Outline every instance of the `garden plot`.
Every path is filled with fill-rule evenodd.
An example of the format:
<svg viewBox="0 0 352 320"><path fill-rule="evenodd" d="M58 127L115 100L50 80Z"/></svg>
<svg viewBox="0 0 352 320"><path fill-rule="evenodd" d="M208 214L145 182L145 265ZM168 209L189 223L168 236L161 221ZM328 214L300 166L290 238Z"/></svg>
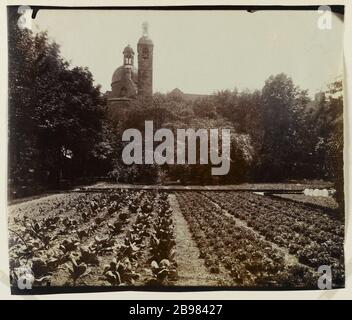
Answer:
<svg viewBox="0 0 352 320"><path fill-rule="evenodd" d="M215 195L209 192L203 192L202 194L211 201L216 203L226 210L235 217L244 221L249 226L265 237L265 239L287 249L291 255L296 255L300 263L316 270L322 265L328 265L332 267L333 277L336 286L340 286L344 281L344 230L343 223L337 217L333 217L329 215L322 209L307 208L305 205L279 199L268 198L255 194L247 192L220 192Z"/></svg>
<svg viewBox="0 0 352 320"><path fill-rule="evenodd" d="M148 287L159 288L163 286L255 288L316 289L319 276L318 269L320 265L332 266L333 278L333 287L344 287L344 267L343 246L344 234L343 221L326 213L323 208L311 208L306 205L283 199L263 196L252 192L230 191L155 190L121 189L115 188L64 193L45 197L9 206L9 244L11 283L15 288L24 266L30 268L34 287L114 287Z"/></svg>
<svg viewBox="0 0 352 320"><path fill-rule="evenodd" d="M69 194L59 200L49 200L33 206L23 204L24 210L17 206L15 211L20 211L21 215L10 219L10 240L9 244L10 256L11 282L15 286L22 267L29 266L33 273L34 281L34 286L77 286L162 285L172 281L176 274L172 250L174 246L173 227L170 208L167 194L151 192L121 190L112 192Z"/></svg>

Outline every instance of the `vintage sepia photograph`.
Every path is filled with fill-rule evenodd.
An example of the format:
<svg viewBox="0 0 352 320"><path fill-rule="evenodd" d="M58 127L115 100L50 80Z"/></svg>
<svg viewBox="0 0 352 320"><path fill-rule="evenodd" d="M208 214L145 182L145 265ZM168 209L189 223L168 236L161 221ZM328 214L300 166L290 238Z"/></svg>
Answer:
<svg viewBox="0 0 352 320"><path fill-rule="evenodd" d="M343 58L344 6L152 7L64 7L8 6L8 241L11 294L28 294L134 290L171 291L220 290L317 290L345 288L344 242L345 237L344 172L344 68Z"/></svg>

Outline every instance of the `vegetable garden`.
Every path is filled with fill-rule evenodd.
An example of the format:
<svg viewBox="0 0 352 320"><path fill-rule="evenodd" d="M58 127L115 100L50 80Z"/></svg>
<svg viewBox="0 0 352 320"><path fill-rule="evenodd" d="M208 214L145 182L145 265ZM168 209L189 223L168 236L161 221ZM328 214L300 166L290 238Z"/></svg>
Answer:
<svg viewBox="0 0 352 320"><path fill-rule="evenodd" d="M32 219L25 214L20 217L14 217L13 228L10 223L10 260L11 280L14 285L19 277L17 272L22 265L29 265L33 273L35 286L71 286L88 285L92 286L147 285L168 284L176 275L175 263L173 259L173 248L174 244L171 211L167 198L167 194L150 192L133 192L122 190L109 193L89 193L72 195L64 201L57 201L44 204L31 213Z"/></svg>
<svg viewBox="0 0 352 320"><path fill-rule="evenodd" d="M322 209L307 208L304 204L257 195L250 192L218 191L171 191L108 189L101 192L72 192L44 198L32 204L10 208L9 224L10 276L12 285L16 286L23 266L30 266L35 287L118 286L152 287L167 286L177 286L179 265L176 256L178 246L175 240L174 211L168 193L175 194L180 209L189 229L192 238L199 250L199 257L209 273L215 275L230 287L261 288L317 288L318 270L319 265L328 265L332 267L333 287L344 286L344 266L343 247L344 233L343 222L329 215Z"/></svg>

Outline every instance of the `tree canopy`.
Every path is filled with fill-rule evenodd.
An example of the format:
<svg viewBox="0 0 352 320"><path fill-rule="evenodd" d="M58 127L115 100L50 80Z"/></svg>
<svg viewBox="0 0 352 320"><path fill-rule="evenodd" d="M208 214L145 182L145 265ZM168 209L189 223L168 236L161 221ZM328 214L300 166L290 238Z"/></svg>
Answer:
<svg viewBox="0 0 352 320"><path fill-rule="evenodd" d="M9 19L9 176L11 183L16 184L30 183L34 189L36 184L56 186L62 179L73 179L94 174L106 174L98 171L101 164L106 169L107 158L112 154L111 137L107 140L107 131L111 129L105 118L105 102L98 86L93 85L93 77L88 68L72 67L61 57L59 47L55 42L50 41L46 33L34 34L27 29L21 30L17 27L17 20L15 15Z"/></svg>

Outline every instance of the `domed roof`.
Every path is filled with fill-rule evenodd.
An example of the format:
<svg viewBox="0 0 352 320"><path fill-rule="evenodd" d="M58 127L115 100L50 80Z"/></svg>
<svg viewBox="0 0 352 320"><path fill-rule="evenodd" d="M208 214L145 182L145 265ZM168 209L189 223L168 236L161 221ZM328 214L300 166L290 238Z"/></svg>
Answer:
<svg viewBox="0 0 352 320"><path fill-rule="evenodd" d="M112 78L112 83L119 81L122 81L124 78L126 73L126 69L131 69L132 73L132 79L136 84L138 80L138 71L136 67L129 65L124 65L126 66L121 66L114 71Z"/></svg>
<svg viewBox="0 0 352 320"><path fill-rule="evenodd" d="M134 51L132 47L129 45L125 47L123 53L124 55L129 54L130 54L134 55Z"/></svg>
<svg viewBox="0 0 352 320"><path fill-rule="evenodd" d="M153 45L153 44L152 40L147 36L145 35L143 36L139 39L138 44L142 44Z"/></svg>

